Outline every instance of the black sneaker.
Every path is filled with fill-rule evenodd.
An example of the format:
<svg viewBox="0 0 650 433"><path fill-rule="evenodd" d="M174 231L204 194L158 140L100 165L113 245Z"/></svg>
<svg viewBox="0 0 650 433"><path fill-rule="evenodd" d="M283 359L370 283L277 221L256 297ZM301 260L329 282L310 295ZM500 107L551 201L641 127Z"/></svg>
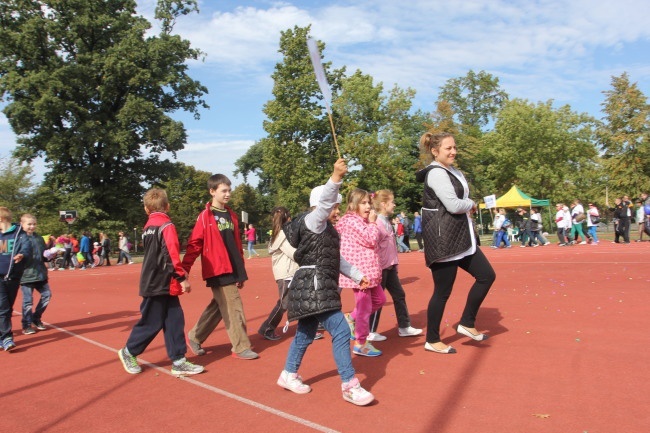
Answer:
<svg viewBox="0 0 650 433"><path fill-rule="evenodd" d="M40 321L34 321L33 324L33 326L37 328L39 330L45 330L47 329L45 325Z"/></svg>
<svg viewBox="0 0 650 433"><path fill-rule="evenodd" d="M26 335L29 335L37 333L35 332L37 331L30 327L28 328L23 329L22 333Z"/></svg>

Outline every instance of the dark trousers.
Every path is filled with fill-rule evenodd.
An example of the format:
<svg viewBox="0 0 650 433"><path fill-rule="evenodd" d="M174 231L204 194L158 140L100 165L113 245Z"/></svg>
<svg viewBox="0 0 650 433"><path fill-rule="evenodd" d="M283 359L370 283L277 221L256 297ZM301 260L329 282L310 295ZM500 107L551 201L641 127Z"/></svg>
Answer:
<svg viewBox="0 0 650 433"><path fill-rule="evenodd" d="M629 235L630 223L630 218L620 218L617 228L615 232L615 242L618 243L620 242L620 236L622 236L625 243L630 243Z"/></svg>
<svg viewBox="0 0 650 433"><path fill-rule="evenodd" d="M392 299L399 328L406 328L410 326L410 318L405 299L405 292L400 282L396 265L391 268L382 270L382 280L381 284L382 288L388 291ZM370 332L376 332L381 314L382 308L381 308L370 315Z"/></svg>
<svg viewBox="0 0 650 433"><path fill-rule="evenodd" d="M455 261L433 263L430 267L433 276L434 286L434 292L428 304L427 317L427 330L426 341L430 343L441 342L439 329L447 301L451 293L456 277L458 268L463 269L475 278L475 282L470 289L460 323L463 327L474 328L477 312L496 278L496 274L491 265L481 250L477 249L476 253Z"/></svg>
<svg viewBox="0 0 650 433"><path fill-rule="evenodd" d="M418 246L418 247L421 251L423 248L423 241L422 234L421 232L417 232L416 231L415 236Z"/></svg>
<svg viewBox="0 0 650 433"><path fill-rule="evenodd" d="M275 280L278 286L279 298L275 306L267 318L262 324L259 329L259 333L262 334L270 333L274 332L281 320L287 308L287 302L288 288L290 280Z"/></svg>
<svg viewBox="0 0 650 433"><path fill-rule="evenodd" d="M8 338L13 338L12 327L12 318L13 308L18 292L20 282L18 279L6 280L4 275L0 275L0 342Z"/></svg>
<svg viewBox="0 0 650 433"><path fill-rule="evenodd" d="M183 311L178 296L163 295L159 296L144 297L140 305L141 317L132 330L126 344L128 351L135 356L139 356L153 340L162 329L164 335L165 344L169 358L173 361L179 360L185 356L187 350L184 329L185 324Z"/></svg>

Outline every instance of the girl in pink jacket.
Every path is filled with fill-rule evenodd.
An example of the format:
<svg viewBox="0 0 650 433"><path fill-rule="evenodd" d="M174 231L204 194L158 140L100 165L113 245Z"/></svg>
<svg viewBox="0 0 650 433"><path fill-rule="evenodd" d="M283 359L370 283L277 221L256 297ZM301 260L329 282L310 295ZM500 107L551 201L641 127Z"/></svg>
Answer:
<svg viewBox="0 0 650 433"><path fill-rule="evenodd" d="M383 306L386 298L380 283L382 272L376 250L379 234L379 230L376 224L377 215L372 208L370 192L360 189L354 189L347 197L348 205L346 214L336 223L336 228L340 235L340 248L342 257L356 267L369 279L368 289L361 289L359 285L350 279L341 275L339 281L340 288L352 288L355 298L355 308L352 312L345 315L351 330L351 334L356 341L353 349L353 353L364 356L378 356L383 353L374 347L367 339L369 332L369 319L371 314Z"/></svg>

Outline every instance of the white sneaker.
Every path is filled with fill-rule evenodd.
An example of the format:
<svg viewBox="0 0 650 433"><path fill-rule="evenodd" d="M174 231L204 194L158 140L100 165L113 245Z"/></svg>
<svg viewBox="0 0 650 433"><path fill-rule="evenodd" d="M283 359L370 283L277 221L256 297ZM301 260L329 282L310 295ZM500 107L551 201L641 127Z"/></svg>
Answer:
<svg viewBox="0 0 650 433"><path fill-rule="evenodd" d="M301 377L296 373L290 373L283 369L277 381L278 385L286 389L298 394L305 394L310 392L311 390L310 386L303 383Z"/></svg>
<svg viewBox="0 0 650 433"><path fill-rule="evenodd" d="M387 337L378 333L374 332L370 332L367 338L367 340L372 341L383 341L387 339Z"/></svg>
<svg viewBox="0 0 650 433"><path fill-rule="evenodd" d="M402 337L416 336L422 334L423 330L418 328L414 328L410 326L406 328L399 328L398 331L399 336Z"/></svg>
<svg viewBox="0 0 650 433"><path fill-rule="evenodd" d="M580 245L585 245L588 243L585 241L583 241L578 244Z"/></svg>
<svg viewBox="0 0 650 433"><path fill-rule="evenodd" d="M374 400L374 396L369 392L360 386L359 380L356 377L348 382L342 384L342 393L343 399L349 402L359 406L364 406L370 404Z"/></svg>

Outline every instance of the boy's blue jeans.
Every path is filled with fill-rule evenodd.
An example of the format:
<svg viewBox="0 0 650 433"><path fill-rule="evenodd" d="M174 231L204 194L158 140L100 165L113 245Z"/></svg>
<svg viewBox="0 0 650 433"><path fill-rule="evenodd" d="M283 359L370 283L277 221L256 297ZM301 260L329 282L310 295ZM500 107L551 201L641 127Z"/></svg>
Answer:
<svg viewBox="0 0 650 433"><path fill-rule="evenodd" d="M339 310L326 312L307 317L299 320L296 334L291 343L284 369L290 373L297 373L302 361L304 355L308 347L313 341L316 334L319 322L332 337L332 349L338 372L343 383L354 379L355 371L352 364L350 348L350 329L342 312Z"/></svg>
<svg viewBox="0 0 650 433"><path fill-rule="evenodd" d="M37 321L41 321L41 318L49 303L51 298L51 291L47 281L41 281L43 282L27 283L23 283L21 287L23 299L22 310L22 325L23 329L29 328L31 324ZM40 300L32 312L33 300L33 293L34 289L40 293Z"/></svg>

